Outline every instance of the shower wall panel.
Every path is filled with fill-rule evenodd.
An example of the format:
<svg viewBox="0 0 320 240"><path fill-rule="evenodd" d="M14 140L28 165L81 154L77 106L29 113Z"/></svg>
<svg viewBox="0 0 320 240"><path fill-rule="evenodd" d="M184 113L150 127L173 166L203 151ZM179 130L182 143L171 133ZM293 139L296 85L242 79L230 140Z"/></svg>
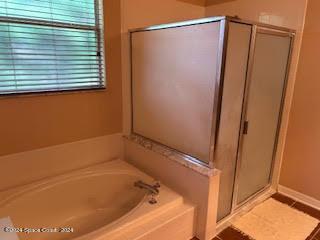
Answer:
<svg viewBox="0 0 320 240"><path fill-rule="evenodd" d="M133 132L186 154L208 163L210 159L210 148L214 119L214 101L215 97L220 35L220 21L201 24L160 29L149 31L140 31L132 33L131 37L132 71Z"/></svg>

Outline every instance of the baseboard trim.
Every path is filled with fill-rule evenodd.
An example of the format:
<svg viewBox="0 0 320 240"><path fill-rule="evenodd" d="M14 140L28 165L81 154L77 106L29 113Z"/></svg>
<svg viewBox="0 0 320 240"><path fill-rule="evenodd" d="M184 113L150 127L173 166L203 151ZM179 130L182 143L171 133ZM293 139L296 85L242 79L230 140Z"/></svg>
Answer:
<svg viewBox="0 0 320 240"><path fill-rule="evenodd" d="M278 188L278 192L293 199L309 206L316 209L320 210L320 201L316 199L304 194L289 188L281 185L279 185Z"/></svg>

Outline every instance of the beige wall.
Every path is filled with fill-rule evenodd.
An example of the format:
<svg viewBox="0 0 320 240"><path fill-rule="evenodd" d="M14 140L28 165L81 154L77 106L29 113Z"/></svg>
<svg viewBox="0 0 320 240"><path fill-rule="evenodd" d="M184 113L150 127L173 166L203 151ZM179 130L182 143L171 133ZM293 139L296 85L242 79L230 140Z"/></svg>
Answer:
<svg viewBox="0 0 320 240"><path fill-rule="evenodd" d="M297 77L294 94L292 108L290 115L289 125L284 154L284 158L281 175L280 184L299 192L320 200L320 189L319 185L320 181L320 96L320 83L319 79L320 71L319 65L320 51L319 45L320 39L320 18L319 14L320 10L320 4L319 0L309 0L306 22Z"/></svg>
<svg viewBox="0 0 320 240"><path fill-rule="evenodd" d="M141 0L122 0L122 22L123 30L153 25L158 24L187 20L194 18L200 18L204 16L205 10L204 6L200 6L201 0L163 0L159 1Z"/></svg>
<svg viewBox="0 0 320 240"><path fill-rule="evenodd" d="M304 17L304 12L306 0L261 0L257 1L247 0L207 0L207 4L206 13L207 16L218 15L228 15L232 16L237 15L243 19L258 21L265 19L264 21L271 24L293 28L298 30L301 29Z"/></svg>
<svg viewBox="0 0 320 240"><path fill-rule="evenodd" d="M107 90L46 95L40 94L41 95L0 98L0 156L39 148L54 145L120 132L122 131L122 107L121 84L121 53L120 30L120 1L109 0L105 0L105 20L106 32L107 77L108 85Z"/></svg>
<svg viewBox="0 0 320 240"><path fill-rule="evenodd" d="M273 181L273 186L276 187L279 179L279 172L284 146L285 136L287 131L289 112L291 106L294 84L295 82L301 44L306 8L307 4L307 0L261 0L257 1L247 0L208 0L207 3L208 7L206 9L206 16L222 15L237 16L243 19L254 21L258 21L279 26L281 26L293 29L297 31L292 58L291 68L288 82L287 93L284 109L284 111L277 151Z"/></svg>

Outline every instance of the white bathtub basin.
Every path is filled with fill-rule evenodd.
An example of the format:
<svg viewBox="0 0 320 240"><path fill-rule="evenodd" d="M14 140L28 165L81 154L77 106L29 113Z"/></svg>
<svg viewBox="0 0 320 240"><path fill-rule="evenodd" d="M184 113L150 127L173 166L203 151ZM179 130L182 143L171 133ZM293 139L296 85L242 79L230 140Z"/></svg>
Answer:
<svg viewBox="0 0 320 240"><path fill-rule="evenodd" d="M11 190L0 195L0 218L10 217L16 229L13 230L25 231L17 234L21 240L38 240L101 239L115 239L120 230L126 230L151 216L155 216L155 213L170 209L170 206L175 206L183 201L182 197L163 186L158 197L159 204L154 205L150 205L145 191L134 187L134 181L141 180L152 183L154 180L123 161L118 160L41 181ZM39 232L33 232L27 233L25 232L35 230Z"/></svg>

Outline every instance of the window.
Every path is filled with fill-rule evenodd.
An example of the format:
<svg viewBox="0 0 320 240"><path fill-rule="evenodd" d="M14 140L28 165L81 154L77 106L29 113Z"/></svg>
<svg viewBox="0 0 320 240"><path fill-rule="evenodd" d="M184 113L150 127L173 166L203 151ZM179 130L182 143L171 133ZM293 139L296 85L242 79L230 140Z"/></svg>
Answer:
<svg viewBox="0 0 320 240"><path fill-rule="evenodd" d="M91 89L104 88L104 74L102 20L101 11L102 6L98 0L0 0L0 94L55 91L82 89Z"/></svg>

